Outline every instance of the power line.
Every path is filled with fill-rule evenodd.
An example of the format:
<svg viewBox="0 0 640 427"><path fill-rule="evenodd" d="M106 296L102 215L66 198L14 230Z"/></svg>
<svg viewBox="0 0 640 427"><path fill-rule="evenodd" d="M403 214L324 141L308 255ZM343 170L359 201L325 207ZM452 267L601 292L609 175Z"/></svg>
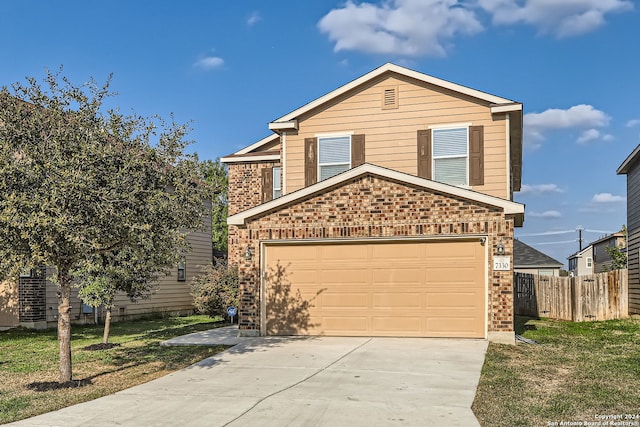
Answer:
<svg viewBox="0 0 640 427"><path fill-rule="evenodd" d="M541 245L563 244L571 243L575 243L576 240L574 239L572 240L561 241L551 242L531 243L530 245L534 246Z"/></svg>
<svg viewBox="0 0 640 427"><path fill-rule="evenodd" d="M539 236L554 235L572 233L576 231L574 230L565 230L561 231L550 231L538 233L520 234L519 233L518 237L530 237Z"/></svg>

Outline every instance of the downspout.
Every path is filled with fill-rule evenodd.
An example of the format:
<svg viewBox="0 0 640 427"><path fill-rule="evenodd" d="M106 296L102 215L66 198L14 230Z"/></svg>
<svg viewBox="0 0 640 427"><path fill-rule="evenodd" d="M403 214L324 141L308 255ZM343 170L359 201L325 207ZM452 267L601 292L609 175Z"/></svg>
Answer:
<svg viewBox="0 0 640 427"><path fill-rule="evenodd" d="M506 193L509 198L509 200L513 201L513 194L511 186L512 178L512 174L510 154L510 145L511 141L510 132L510 117L509 113L505 113L506 131L506 180L507 178L506 187L507 191Z"/></svg>
<svg viewBox="0 0 640 427"><path fill-rule="evenodd" d="M287 195L286 188L286 176L287 178L286 169L286 131L282 131L281 138L281 152L282 150L281 159L282 176L281 189L281 196Z"/></svg>

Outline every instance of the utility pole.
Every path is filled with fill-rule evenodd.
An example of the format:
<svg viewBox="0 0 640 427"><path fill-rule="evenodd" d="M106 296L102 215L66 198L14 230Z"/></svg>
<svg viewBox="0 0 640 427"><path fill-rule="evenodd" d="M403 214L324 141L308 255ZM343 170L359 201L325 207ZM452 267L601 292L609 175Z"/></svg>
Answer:
<svg viewBox="0 0 640 427"><path fill-rule="evenodd" d="M583 242L582 233L584 230L584 228L580 225L579 225L576 230L578 231L579 253L582 249L582 244Z"/></svg>

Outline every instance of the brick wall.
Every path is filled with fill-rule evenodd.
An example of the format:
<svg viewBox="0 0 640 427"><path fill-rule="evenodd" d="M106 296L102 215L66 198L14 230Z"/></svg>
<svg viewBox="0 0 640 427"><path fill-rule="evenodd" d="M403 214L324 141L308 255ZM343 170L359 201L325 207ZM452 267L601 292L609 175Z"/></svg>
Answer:
<svg viewBox="0 0 640 427"><path fill-rule="evenodd" d="M262 203L261 197L262 191L262 169L276 167L282 164L278 161L263 161L265 162L245 163L234 163L228 164L228 177L229 181L228 204L228 212L229 216L254 207ZM228 249L229 263L234 264L238 262L239 258L239 251L237 243L236 226L229 226L228 231Z"/></svg>
<svg viewBox="0 0 640 427"><path fill-rule="evenodd" d="M364 176L297 203L248 221L245 227L233 227L233 241L230 234L230 259L232 244L235 249L234 262L239 262L241 295L240 310L240 328L246 330L260 330L260 287L257 270L260 265L260 240L345 239L406 236L419 237L443 236L485 235L489 246L488 273L488 331L493 332L513 332L513 268L509 271L493 271L492 257L498 244L502 241L506 255L513 255L513 221L506 218L500 209L489 206L374 176ZM254 255L251 261L247 261L241 256L249 245Z"/></svg>

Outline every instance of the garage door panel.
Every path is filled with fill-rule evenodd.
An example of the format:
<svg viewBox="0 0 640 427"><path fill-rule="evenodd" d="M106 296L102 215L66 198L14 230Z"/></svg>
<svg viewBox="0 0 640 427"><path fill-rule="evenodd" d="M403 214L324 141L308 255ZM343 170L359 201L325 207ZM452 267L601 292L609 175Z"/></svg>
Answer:
<svg viewBox="0 0 640 427"><path fill-rule="evenodd" d="M277 289L282 295L273 295L274 287L265 281L267 333L276 334L371 336L473 337L480 338L485 337L485 248L477 241L458 241L424 242L372 242L353 244L266 245L266 269L273 268L278 262L285 267L285 278ZM285 307L297 315L287 317L281 310ZM287 325L287 321L302 322L298 327Z"/></svg>
<svg viewBox="0 0 640 427"><path fill-rule="evenodd" d="M373 325L372 323L373 330L383 332L393 332L397 335L402 335L406 333L412 334L419 334L421 331L421 316L409 317L374 316L372 319Z"/></svg>
<svg viewBox="0 0 640 427"><path fill-rule="evenodd" d="M323 284L342 284L346 283L353 284L359 284L357 283L366 284L367 282L367 278L369 274L368 269L355 267L356 268L350 268L347 264L341 269L337 269L332 266L330 269L322 270L320 273L320 279Z"/></svg>
<svg viewBox="0 0 640 427"><path fill-rule="evenodd" d="M480 299L476 293L448 292L446 293L429 293L426 298L426 307L432 309L449 309L462 308L464 309L477 307Z"/></svg>
<svg viewBox="0 0 640 427"><path fill-rule="evenodd" d="M397 245L373 245L369 248L371 249L370 258L375 261L381 261L387 264L393 264L394 261L411 261L416 262L424 257L424 249L418 245L406 245L399 251Z"/></svg>
<svg viewBox="0 0 640 427"><path fill-rule="evenodd" d="M416 308L420 307L420 292L393 293L389 292L378 292L373 294L373 300L372 309L383 309L392 310Z"/></svg>
<svg viewBox="0 0 640 427"><path fill-rule="evenodd" d="M356 262L359 260L366 263L368 256L368 249L366 246L351 244L347 244L343 245L339 245L323 246L318 253L318 256L321 260L329 262L340 262L346 259Z"/></svg>
<svg viewBox="0 0 640 427"><path fill-rule="evenodd" d="M425 270L426 280L430 283L455 283L462 282L466 283L475 282L477 278L476 266L460 265L454 265L456 264L447 267L429 268Z"/></svg>
<svg viewBox="0 0 640 427"><path fill-rule="evenodd" d="M432 318L427 320L427 328L440 336L463 337L467 337L483 332L479 329L478 324L476 319L472 317L467 318L459 317L452 317L450 318Z"/></svg>
<svg viewBox="0 0 640 427"><path fill-rule="evenodd" d="M368 293L363 291L359 293L323 293L320 298L322 309L328 310L335 309L355 309L362 308L367 309L369 306L368 297Z"/></svg>
<svg viewBox="0 0 640 427"><path fill-rule="evenodd" d="M387 268L375 268L371 269L372 281L375 284L389 284L391 285L399 283L420 283L421 272L419 268L415 268L415 264L411 264L404 268L399 268L395 267L391 269Z"/></svg>
<svg viewBox="0 0 640 427"><path fill-rule="evenodd" d="M322 323L321 334L338 334L343 331L354 333L366 333L369 329L368 324L369 318L366 316L362 316L358 317L352 316L345 317L341 316L322 316Z"/></svg>

